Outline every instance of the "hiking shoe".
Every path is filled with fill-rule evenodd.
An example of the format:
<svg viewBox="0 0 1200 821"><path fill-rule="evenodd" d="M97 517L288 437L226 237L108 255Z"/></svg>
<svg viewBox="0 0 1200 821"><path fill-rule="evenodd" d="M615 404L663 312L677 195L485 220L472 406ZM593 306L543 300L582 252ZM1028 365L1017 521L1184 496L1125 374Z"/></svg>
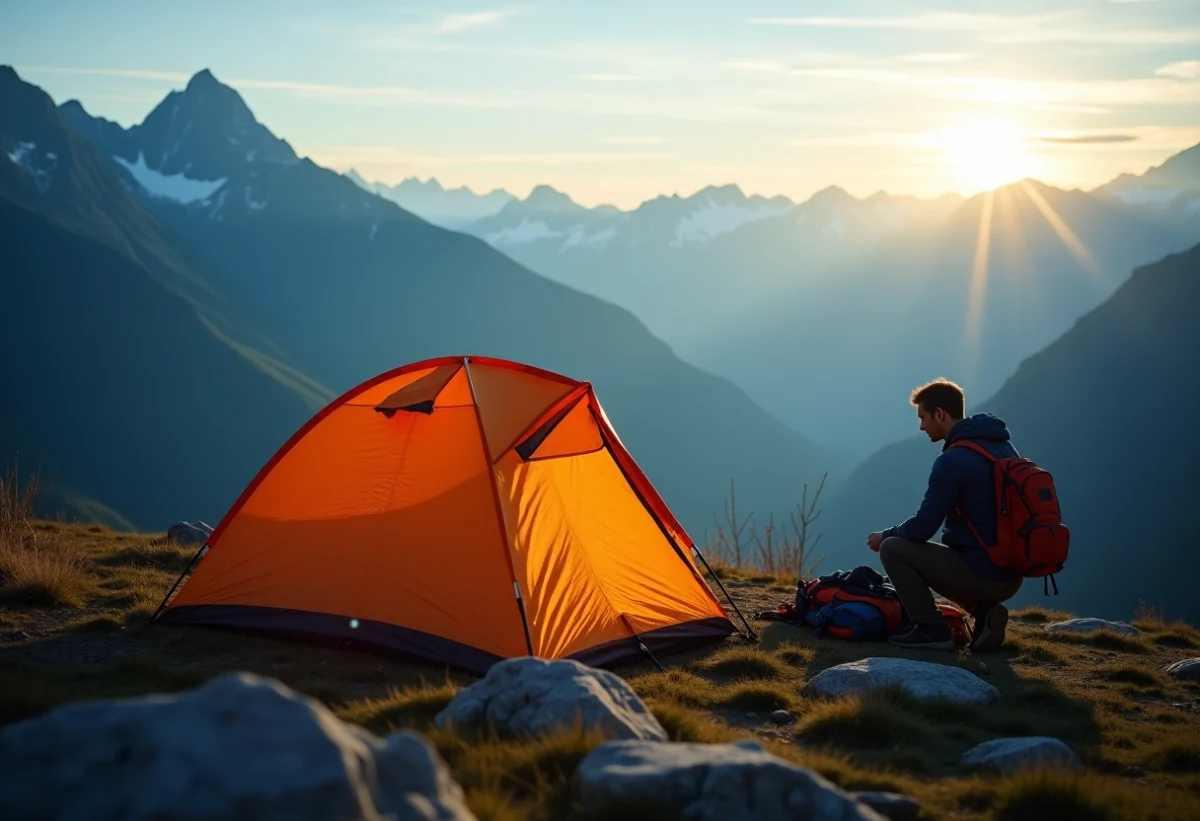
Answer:
<svg viewBox="0 0 1200 821"><path fill-rule="evenodd" d="M905 631L893 635L888 639L891 644L899 647L913 649L955 650L955 644L948 626L943 625L916 625Z"/></svg>
<svg viewBox="0 0 1200 821"><path fill-rule="evenodd" d="M981 653L994 652L1000 649L1005 639L1005 634L1008 618L1008 609L1001 604L994 604L979 609L976 616L973 631L973 638L970 646L972 653Z"/></svg>

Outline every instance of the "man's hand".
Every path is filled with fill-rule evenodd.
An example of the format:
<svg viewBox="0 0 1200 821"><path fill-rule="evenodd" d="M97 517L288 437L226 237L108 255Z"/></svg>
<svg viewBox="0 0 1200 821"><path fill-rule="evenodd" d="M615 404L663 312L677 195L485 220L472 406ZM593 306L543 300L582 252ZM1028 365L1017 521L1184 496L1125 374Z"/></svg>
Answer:
<svg viewBox="0 0 1200 821"><path fill-rule="evenodd" d="M872 532L867 539L867 546L874 552L879 552L883 540L883 536L882 532Z"/></svg>

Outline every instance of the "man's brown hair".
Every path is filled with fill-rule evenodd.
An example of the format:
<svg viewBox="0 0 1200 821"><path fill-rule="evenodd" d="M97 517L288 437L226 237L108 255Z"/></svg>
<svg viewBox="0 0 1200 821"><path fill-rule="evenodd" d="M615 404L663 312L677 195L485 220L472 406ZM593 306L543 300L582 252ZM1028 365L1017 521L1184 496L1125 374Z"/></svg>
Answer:
<svg viewBox="0 0 1200 821"><path fill-rule="evenodd" d="M928 414L933 414L936 409L941 408L954 420L963 419L965 411L965 393L959 385L945 378L938 378L915 389L912 393L910 400L913 405L923 407Z"/></svg>

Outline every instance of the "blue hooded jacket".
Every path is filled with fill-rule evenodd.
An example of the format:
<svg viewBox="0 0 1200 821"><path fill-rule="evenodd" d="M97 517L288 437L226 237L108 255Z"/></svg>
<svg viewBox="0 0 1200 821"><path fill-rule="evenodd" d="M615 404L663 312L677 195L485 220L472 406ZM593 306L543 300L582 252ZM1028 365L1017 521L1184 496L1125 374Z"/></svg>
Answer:
<svg viewBox="0 0 1200 821"><path fill-rule="evenodd" d="M974 440L998 457L1019 455L1010 440L1010 434L1004 421L993 414L981 413L966 417L955 425L945 439L942 452L933 464L925 496L917 512L904 522L883 531L883 538L894 536L917 542L931 541L944 521L942 543L962 553L967 564L981 577L1000 580L1019 577L1014 571L994 565L969 526L955 508L959 504L985 541L994 542L996 537L996 515L992 464L983 456L967 448L948 448L952 443L966 439Z"/></svg>

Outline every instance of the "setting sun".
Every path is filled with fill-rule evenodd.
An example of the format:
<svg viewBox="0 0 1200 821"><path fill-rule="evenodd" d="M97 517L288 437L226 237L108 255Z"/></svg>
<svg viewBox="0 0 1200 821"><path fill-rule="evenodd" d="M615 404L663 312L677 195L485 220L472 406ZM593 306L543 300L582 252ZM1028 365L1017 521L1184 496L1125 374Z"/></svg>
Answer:
<svg viewBox="0 0 1200 821"><path fill-rule="evenodd" d="M944 132L938 146L947 153L946 160L953 167L954 185L975 191L990 189L1034 175L1035 162L1027 147L1025 134L1013 123L1005 119L996 118L969 122Z"/></svg>

